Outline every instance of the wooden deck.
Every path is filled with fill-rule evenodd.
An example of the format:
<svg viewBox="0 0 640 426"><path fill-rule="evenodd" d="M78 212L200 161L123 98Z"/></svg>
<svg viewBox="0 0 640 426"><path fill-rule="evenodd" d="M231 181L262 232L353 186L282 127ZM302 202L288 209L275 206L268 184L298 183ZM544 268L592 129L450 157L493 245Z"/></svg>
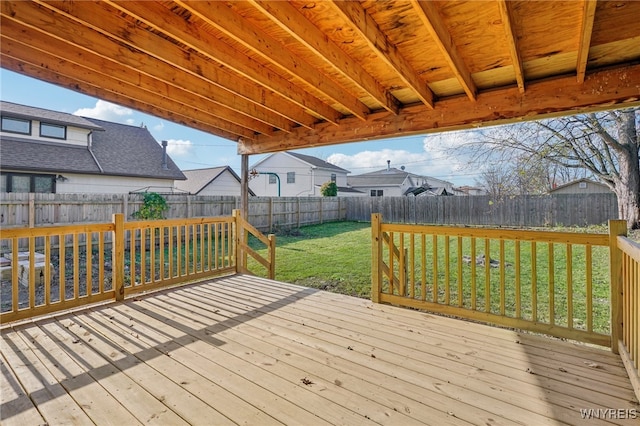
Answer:
<svg viewBox="0 0 640 426"><path fill-rule="evenodd" d="M375 305L368 301L244 275L236 275L4 328L2 347L1 415L3 425L161 424L342 425L373 424L493 425L612 424L639 424L637 419L615 419L640 414L640 409L619 357L606 350L383 305ZM583 420L580 409L592 409L601 419Z"/></svg>

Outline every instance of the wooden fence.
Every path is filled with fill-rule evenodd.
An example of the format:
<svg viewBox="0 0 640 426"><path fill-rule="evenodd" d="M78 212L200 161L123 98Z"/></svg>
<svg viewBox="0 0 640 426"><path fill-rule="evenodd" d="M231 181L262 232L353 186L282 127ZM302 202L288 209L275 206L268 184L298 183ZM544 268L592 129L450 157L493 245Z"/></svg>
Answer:
<svg viewBox="0 0 640 426"><path fill-rule="evenodd" d="M575 226L602 224L618 216L616 196L612 194L588 194L570 195L565 194L548 196L518 196L497 202L486 196L416 197L250 197L248 221L263 233L338 220L369 221L372 213L382 213L388 222L398 223L543 227L556 225ZM3 193L0 200L0 227L28 227L82 223L97 223L109 221L114 213L123 213L126 221L132 220L132 214L142 206L143 194L25 194ZM165 195L169 209L164 216L170 219L221 216L229 216L241 204L238 196L209 196Z"/></svg>
<svg viewBox="0 0 640 426"><path fill-rule="evenodd" d="M614 194L564 194L540 196L519 196L497 201L488 196L411 197L352 197L348 199L346 216L348 220L369 221L372 213L381 213L387 222L394 223L465 225L511 226L515 227L578 226L601 224L618 217L617 202Z"/></svg>
<svg viewBox="0 0 640 426"><path fill-rule="evenodd" d="M131 221L133 213L139 210L143 202L143 194L46 194L2 193L0 203L0 227L30 227L84 223L97 223L110 221L113 214L123 213L126 221ZM346 219L346 203L344 198L336 197L249 197L249 222L262 232L270 232L283 228L288 229L313 224ZM225 216L230 216L233 210L239 208L241 198L233 196L198 196L169 194L164 196L170 209L165 214L166 219Z"/></svg>

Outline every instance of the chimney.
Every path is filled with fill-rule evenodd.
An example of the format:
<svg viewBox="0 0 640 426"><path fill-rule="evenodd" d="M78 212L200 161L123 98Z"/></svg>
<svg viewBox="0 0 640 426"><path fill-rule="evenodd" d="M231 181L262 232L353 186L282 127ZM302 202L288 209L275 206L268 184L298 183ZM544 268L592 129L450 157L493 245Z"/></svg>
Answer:
<svg viewBox="0 0 640 426"><path fill-rule="evenodd" d="M167 157L167 148L168 142L165 140L163 140L162 143L163 151L162 162L162 166L163 170L168 170Z"/></svg>
<svg viewBox="0 0 640 426"><path fill-rule="evenodd" d="M390 160L387 160L387 171L390 171Z"/></svg>

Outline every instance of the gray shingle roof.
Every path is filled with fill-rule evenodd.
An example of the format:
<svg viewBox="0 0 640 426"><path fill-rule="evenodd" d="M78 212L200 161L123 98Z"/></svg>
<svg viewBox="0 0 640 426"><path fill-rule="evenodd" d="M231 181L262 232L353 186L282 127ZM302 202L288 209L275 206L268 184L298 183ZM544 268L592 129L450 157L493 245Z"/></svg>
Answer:
<svg viewBox="0 0 640 426"><path fill-rule="evenodd" d="M0 142L0 168L7 169L41 172L51 172L55 173L70 172L93 174L101 173L87 147L68 145L57 143L43 143L27 139L3 136Z"/></svg>
<svg viewBox="0 0 640 426"><path fill-rule="evenodd" d="M115 123L37 108L2 102L2 114L31 119L45 119L49 122L54 122L98 131L93 131L91 153L87 146L75 146L61 142L47 142L15 136L2 136L0 143L0 168L35 172L70 173L79 173L152 178L160 179L181 180L187 179L174 162L167 156L167 169L162 169L163 149L146 128Z"/></svg>
<svg viewBox="0 0 640 426"><path fill-rule="evenodd" d="M135 176L183 180L187 179L169 156L167 162L168 170L162 168L163 148L153 137L147 128L114 123L90 118L86 119L104 128L105 132L97 132L93 134L93 144L92 149L105 174L128 176Z"/></svg>
<svg viewBox="0 0 640 426"><path fill-rule="evenodd" d="M82 128L97 130L102 130L101 127L91 122L84 118L71 114L17 104L5 101L0 101L0 110L3 116L8 116L27 119L34 119L56 124L71 125Z"/></svg>
<svg viewBox="0 0 640 426"><path fill-rule="evenodd" d="M227 166L222 166L218 167L189 170L184 170L183 173L186 176L187 180L175 183L177 189L196 195L219 176L227 170L240 182L240 177L235 173L231 167ZM249 195L255 195L253 191L249 190Z"/></svg>
<svg viewBox="0 0 640 426"><path fill-rule="evenodd" d="M394 168L388 169L357 175L347 177L348 184L351 186L369 186L392 185L401 185L410 174L410 173Z"/></svg>
<svg viewBox="0 0 640 426"><path fill-rule="evenodd" d="M349 171L340 167L327 162L316 157L311 156L298 153L292 152L287 151L286 153L292 156L308 163L316 167L338 171L348 173Z"/></svg>

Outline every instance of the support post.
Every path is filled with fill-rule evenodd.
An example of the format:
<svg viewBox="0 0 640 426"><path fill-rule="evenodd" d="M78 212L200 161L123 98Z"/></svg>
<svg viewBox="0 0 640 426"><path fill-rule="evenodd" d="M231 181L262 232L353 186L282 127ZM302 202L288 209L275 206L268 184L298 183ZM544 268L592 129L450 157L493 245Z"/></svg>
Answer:
<svg viewBox="0 0 640 426"><path fill-rule="evenodd" d="M29 193L28 195L29 199L28 200L29 204L28 211L29 216L28 218L29 224L29 228L34 228L35 226L35 193Z"/></svg>
<svg viewBox="0 0 640 426"><path fill-rule="evenodd" d="M241 195L240 206L241 214L243 219L248 220L248 197L249 193L248 162L249 154L241 154Z"/></svg>
<svg viewBox="0 0 640 426"><path fill-rule="evenodd" d="M112 285L115 292L115 297L117 301L123 301L125 296L124 281L124 268L125 248L124 225L124 214L120 213L112 214L112 221L115 228L113 234L113 242L112 246L113 252L113 269L112 276L113 281Z"/></svg>
<svg viewBox="0 0 640 426"><path fill-rule="evenodd" d="M371 298L374 303L380 303L380 297L382 277L382 237L381 233L382 215L379 213L373 213L371 217L372 235L372 275Z"/></svg>
<svg viewBox="0 0 640 426"><path fill-rule="evenodd" d="M617 244L617 237L621 235L626 237L627 231L627 222L624 220L609 220L609 227L610 266L610 295L611 317L611 348L613 353L618 354L619 350L618 342L623 339L623 320L622 269L622 253Z"/></svg>

